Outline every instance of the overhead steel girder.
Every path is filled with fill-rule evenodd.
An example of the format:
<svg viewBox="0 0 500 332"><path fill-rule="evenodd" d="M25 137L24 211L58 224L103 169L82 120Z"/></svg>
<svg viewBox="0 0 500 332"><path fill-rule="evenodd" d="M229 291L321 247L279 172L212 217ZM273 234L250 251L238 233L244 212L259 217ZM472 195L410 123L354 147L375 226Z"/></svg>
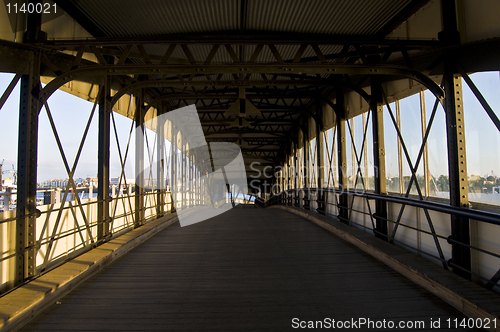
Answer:
<svg viewBox="0 0 500 332"><path fill-rule="evenodd" d="M258 148L252 149L246 148L242 148L241 151L244 152L252 153L263 152L280 152L280 150L278 149L264 149Z"/></svg>
<svg viewBox="0 0 500 332"><path fill-rule="evenodd" d="M279 146L278 142L279 143L283 137L269 137L256 136L252 137L247 137L244 139L250 146L257 145L275 146ZM213 138L207 138L207 142L236 142L237 138L233 137L232 136L233 140L227 140L224 138L217 138L211 137Z"/></svg>
<svg viewBox="0 0 500 332"><path fill-rule="evenodd" d="M369 96L360 86L346 82L337 82L329 79L317 80L311 80L310 79L297 81L293 80L262 80L256 81L244 80L222 81L190 81L156 80L134 83L118 91L113 97L111 103L113 106L123 96L130 93L135 90L145 88L156 88L178 86L222 86L226 87L241 86L256 86L261 85L272 86L276 85L293 86L324 86L346 88L358 93L369 102ZM214 93L199 95L201 94L189 94L183 95L167 94L153 100L149 103L149 107L156 107L161 101L176 99L194 99L191 97L196 97L196 99L233 99L238 98L238 94L233 96L224 94L218 94L215 90ZM291 91L287 91L290 97L276 91L267 91L258 91L256 95L247 94L246 99L263 99L260 93L264 93L266 98L303 98L329 100L325 96L317 95L312 95L311 92L302 92L304 95L299 95L295 92Z"/></svg>
<svg viewBox="0 0 500 332"><path fill-rule="evenodd" d="M357 65L335 64L245 64L189 65L150 64L132 65L97 65L87 66L66 72L54 79L41 90L40 97L42 101L47 99L58 88L70 81L84 78L90 76L121 75L162 74L229 74L312 74L371 75L383 75L396 76L410 78L417 81L422 84L432 92L440 99L444 99L444 92L439 85L427 76L420 72L415 70L400 66L386 65Z"/></svg>
<svg viewBox="0 0 500 332"><path fill-rule="evenodd" d="M262 105L264 99L314 99L323 98L324 96L319 95L319 91L301 92L299 93L291 91L267 90L263 90L252 94L246 94L246 99L256 100L252 103L262 112L295 112L304 113L304 107L296 107L284 105L277 105L267 104L272 106L271 108L267 107ZM235 101L240 97L236 94L226 94L222 91L214 91L214 93L203 93L177 94L175 93L162 95L151 101L148 105L148 107L157 107L160 102L171 100L206 100L213 99L230 100L232 101L223 103L231 103ZM229 108L230 104L225 108L217 107L224 113ZM203 110L203 106L196 109L199 111Z"/></svg>
<svg viewBox="0 0 500 332"><path fill-rule="evenodd" d="M294 124L294 121L280 120L272 120L262 119L251 119L247 121L253 126L290 126ZM201 125L205 127L214 126L230 126L234 120L234 118L227 120L212 120L208 119L206 120L200 119Z"/></svg>
<svg viewBox="0 0 500 332"><path fill-rule="evenodd" d="M171 34L163 36L145 37L141 36L140 39L122 38L100 38L84 40L48 40L36 44L51 47L65 47L63 48L86 46L110 46L157 44L223 44L242 45L265 44L285 45L298 44L336 45L353 44L365 46L382 46L399 45L421 47L436 47L441 45L440 41L436 40L414 40L386 39L382 37L375 37L372 35L348 35L342 34L280 33L266 31L261 33L245 34L238 32L233 33L207 34Z"/></svg>
<svg viewBox="0 0 500 332"><path fill-rule="evenodd" d="M226 80L222 81L212 80L199 81L177 80L154 80L138 82L127 86L115 93L112 100L112 104L115 104L123 95L130 94L132 91L144 88L154 88L177 87L187 87L196 86L200 87L211 86L236 87L267 86L327 86L344 87L352 89L356 89L356 86L349 84L344 84L340 82L327 79L317 80L319 79L307 79L303 80Z"/></svg>
<svg viewBox="0 0 500 332"><path fill-rule="evenodd" d="M255 105L261 112L270 113L296 112L302 112L303 107L293 106L277 105L273 105L268 103L257 102L259 105ZM211 114L224 113L228 109L219 105L213 107L211 106L201 106L197 106L197 110L205 114L207 113ZM154 100L153 105L157 104Z"/></svg>
<svg viewBox="0 0 500 332"><path fill-rule="evenodd" d="M188 100L199 99L238 99L239 95L235 93L224 92L224 89L219 91L207 92L194 93L196 92L188 93L168 93L154 100L154 102L149 104L150 106L161 100L180 100L184 99ZM247 94L244 99L266 99L289 98L316 99L320 97L318 91L311 91L310 93L302 92L298 93L293 90L285 91L271 90L267 91L263 91L252 94Z"/></svg>
<svg viewBox="0 0 500 332"><path fill-rule="evenodd" d="M283 38L277 35L271 38L276 40L275 44L304 44L308 45L337 44L345 43L350 45L354 44L364 46L364 38L367 45L403 45L407 48L411 46L428 46L432 48L429 52L419 57L426 67L429 61L423 59L434 59L446 49L454 53L467 72L498 70L500 63L497 55L500 49L499 37L465 44L443 47L439 41L399 40L378 40L372 36L361 37L357 36L349 36L348 40L327 35L311 35L306 38L300 35L294 34ZM29 74L25 65L30 52L36 49L44 53L53 54L55 48L61 48L68 49L64 44L78 48L85 45L106 46L132 44L146 44L176 42L182 43L181 36L169 36L162 38L134 40L129 39L121 40L115 44L109 44L117 39L109 39L58 41L35 42L30 44L23 44L0 40L0 71L4 72ZM222 37L201 36L195 37L191 35L186 38L185 43L195 43L214 44L217 38L221 39ZM75 58L69 54L57 53L51 61L59 64L64 63L64 67L70 68ZM246 36L241 35L233 38L232 44L259 44L259 40L264 44L273 43L271 39L262 40L254 39L239 39ZM443 73L439 66L431 75L438 75ZM232 39L226 39L220 44L226 44ZM43 64L41 75L52 75L43 71ZM412 61L415 68L419 68L416 61ZM86 66L92 64L87 61L82 60Z"/></svg>
<svg viewBox="0 0 500 332"><path fill-rule="evenodd" d="M235 130L218 131L210 132L205 131L205 136L208 140L209 137L218 136L213 138L227 138L227 135L232 135L241 133L243 136L248 135L260 135L254 137L261 138L285 138L286 136L286 132L282 131L283 132L269 131L241 131L237 128L233 129ZM267 136L261 136L263 135L269 135ZM229 137L233 137L235 136L231 136Z"/></svg>

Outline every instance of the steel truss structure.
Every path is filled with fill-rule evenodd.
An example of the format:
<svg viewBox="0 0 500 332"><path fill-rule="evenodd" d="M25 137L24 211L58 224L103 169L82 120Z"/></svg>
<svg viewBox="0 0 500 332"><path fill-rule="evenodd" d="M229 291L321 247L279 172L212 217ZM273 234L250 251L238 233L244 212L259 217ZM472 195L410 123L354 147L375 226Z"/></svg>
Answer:
<svg viewBox="0 0 500 332"><path fill-rule="evenodd" d="M15 249L2 262L16 261L10 287L21 285L48 269L131 228L139 227L147 221L175 211L170 189L185 194L179 186L187 181L201 181L200 161L185 153L188 149L177 128L170 128L168 145L164 129L158 129L151 143L145 121L187 105L196 105L207 142L232 142L239 145L245 160L249 186L262 196L257 204L288 204L333 215L345 223L355 223L354 216L364 212L369 218L372 232L382 240L397 243L398 230L407 226L402 221L405 208L417 208L423 211L428 230L417 229L431 237L436 249L435 257L443 267L469 279L479 277L491 289L500 279L500 271L488 277L475 273L471 264L471 251L485 251L471 242L470 219L499 226L498 215L469 209L462 93L463 78L500 132L500 121L468 75L471 71L500 70L496 55L500 45L497 39L461 45L454 1L442 0L443 28L438 39L390 39L387 35L430 1L405 1L400 11L383 22L375 34L291 33L247 30L247 1L241 0L238 32L172 33L160 36L121 36L108 32L89 18L91 12L79 7L78 1L54 1L96 38L84 39L47 39L42 29L42 14L27 14L26 32L22 43L0 40L1 59L0 70L16 74L0 99L1 109L17 84L21 86L18 149L17 215L2 219L1 224L15 224ZM88 83L88 96L94 101L75 159L69 161L50 109L50 97L57 90L74 81ZM58 206L53 205L42 211L36 205L38 122L42 111L47 116L69 180ZM417 180L417 168L426 163L427 141L440 104L446 115L450 193L449 205L428 202L429 178L421 188ZM389 86L402 79L431 92L436 99L428 121L422 108L422 141L417 158L413 161L401 133L398 99ZM96 200L67 199L77 188L74 176L92 121L98 117L98 191ZM397 133L400 155L411 171L411 180L402 198L388 195L386 182L384 132L384 106ZM121 146L113 109L124 99L129 109L119 111L131 119L126 146ZM110 183L110 147L115 140L121 168L117 194ZM434 226L434 211L449 216L451 234L440 234ZM352 117L363 113L362 144L356 144ZM369 107L360 111L349 110L347 101L353 94ZM126 162L135 159L135 186L127 184ZM352 147L353 181L348 183L347 145ZM368 154L373 155L374 177L373 189L368 184ZM74 246L67 250L56 249L58 240L72 237ZM397 203L400 210L394 220L389 217L388 206ZM443 239L452 246L450 260L443 251ZM63 220L70 220L75 223L70 230L62 231ZM418 196L411 199L410 192L414 185ZM135 139L135 152L129 149L133 135ZM360 199L368 211L358 210ZM190 199L194 202L203 196L201 192ZM500 251L487 253L500 259ZM332 126L325 123L326 117L333 119ZM156 189L144 189L156 181ZM270 193L273 186L281 189Z"/></svg>

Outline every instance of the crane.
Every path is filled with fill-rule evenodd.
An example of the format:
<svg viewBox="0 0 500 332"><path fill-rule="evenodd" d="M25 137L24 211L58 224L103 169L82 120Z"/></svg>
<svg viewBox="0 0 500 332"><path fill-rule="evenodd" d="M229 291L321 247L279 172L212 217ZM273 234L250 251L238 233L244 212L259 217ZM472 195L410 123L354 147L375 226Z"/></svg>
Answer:
<svg viewBox="0 0 500 332"><path fill-rule="evenodd" d="M3 159L1 164L0 165L0 191L3 190L3 186L2 175L3 172L2 171L3 164L5 160L6 159Z"/></svg>
<svg viewBox="0 0 500 332"><path fill-rule="evenodd" d="M13 180L14 180L13 183L15 185L17 185L17 172L16 172L14 164L12 164Z"/></svg>

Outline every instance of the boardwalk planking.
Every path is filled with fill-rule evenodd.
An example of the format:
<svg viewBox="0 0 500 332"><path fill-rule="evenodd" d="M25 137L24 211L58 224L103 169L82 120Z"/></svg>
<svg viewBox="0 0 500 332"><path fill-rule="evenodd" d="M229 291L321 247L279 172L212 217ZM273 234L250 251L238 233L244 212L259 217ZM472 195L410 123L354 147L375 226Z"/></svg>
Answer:
<svg viewBox="0 0 500 332"><path fill-rule="evenodd" d="M296 317L302 320L321 320L325 318L340 320L363 317L375 320L422 320L426 322L426 328L430 330L429 319L464 317L459 312L363 252L299 217L284 211L269 209L251 209L247 208L234 209L222 215L188 227L171 226L111 265L76 289L26 326L21 331L233 331L292 330L292 319Z"/></svg>

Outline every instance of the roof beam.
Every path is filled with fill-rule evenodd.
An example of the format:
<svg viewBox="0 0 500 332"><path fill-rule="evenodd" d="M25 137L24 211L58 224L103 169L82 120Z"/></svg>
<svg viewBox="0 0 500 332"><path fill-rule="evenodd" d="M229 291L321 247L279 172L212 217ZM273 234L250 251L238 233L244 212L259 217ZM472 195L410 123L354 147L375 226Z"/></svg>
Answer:
<svg viewBox="0 0 500 332"><path fill-rule="evenodd" d="M238 99L239 95L236 93L227 93L222 92L212 93L176 93L166 94L158 98L164 100L195 100L202 99L206 100L215 99ZM284 98L288 99L293 98L300 98L304 99L319 98L320 96L316 93L311 92L311 93L302 92L298 93L288 92L290 93L279 93L279 91L262 91L261 93L251 94L247 94L244 99L279 99Z"/></svg>
<svg viewBox="0 0 500 332"><path fill-rule="evenodd" d="M442 44L436 40L410 40L386 39L372 35L349 35L315 34L284 33L265 31L257 32L250 34L243 34L238 31L233 32L226 32L219 34L171 34L163 36L155 36L151 37L143 36L136 38L98 38L91 40L51 40L43 41L43 45L59 47L73 47L85 45L102 46L121 46L129 44L220 44L243 45L267 44L280 45L295 45L300 44L333 45L356 44L370 46L380 46L399 45L401 44L426 47L438 46ZM424 2L415 0L412 2Z"/></svg>
<svg viewBox="0 0 500 332"><path fill-rule="evenodd" d="M349 87L348 84L343 84L337 81L326 79L309 79L295 80L291 79L285 80L271 80L230 80L218 81L212 80L196 81L174 80L159 80L141 81L128 85L116 93L113 97L112 104L124 95L143 88L154 88L177 87L202 87L209 86L238 87L269 86L321 86L319 85L342 87Z"/></svg>
<svg viewBox="0 0 500 332"><path fill-rule="evenodd" d="M218 74L222 73L235 74L248 74L252 73L261 74L285 74L289 73L308 74L331 74L354 75L384 75L406 77L416 80L432 91L436 96L443 97L444 93L440 86L427 76L416 70L406 68L401 66L385 65L357 65L335 64L298 64L294 63L281 65L271 64L238 64L216 65L168 65L157 64L123 65L103 65L87 66L66 72L53 80L43 88L40 94L40 98L47 98L59 87L72 80L79 79L90 76L119 75L131 75L172 74Z"/></svg>

